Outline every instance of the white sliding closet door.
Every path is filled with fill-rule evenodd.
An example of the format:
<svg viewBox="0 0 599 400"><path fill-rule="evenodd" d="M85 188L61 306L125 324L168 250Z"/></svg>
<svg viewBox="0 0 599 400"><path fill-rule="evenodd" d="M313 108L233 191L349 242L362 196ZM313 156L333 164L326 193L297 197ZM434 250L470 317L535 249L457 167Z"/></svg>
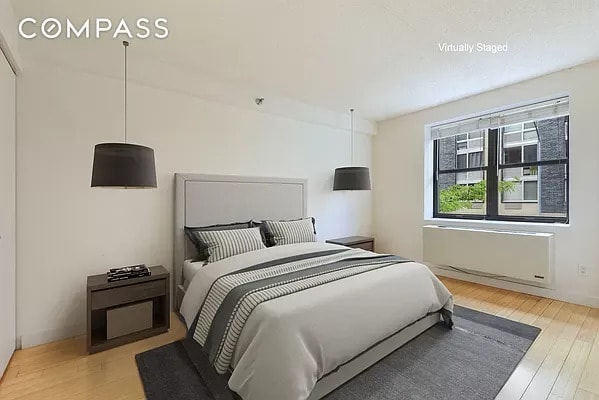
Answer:
<svg viewBox="0 0 599 400"><path fill-rule="evenodd" d="M0 50L0 377L2 376L15 349L16 337L16 256L15 226L16 222L15 184L16 178L15 162L16 130L15 122L16 112L15 97L16 77L3 54Z"/></svg>

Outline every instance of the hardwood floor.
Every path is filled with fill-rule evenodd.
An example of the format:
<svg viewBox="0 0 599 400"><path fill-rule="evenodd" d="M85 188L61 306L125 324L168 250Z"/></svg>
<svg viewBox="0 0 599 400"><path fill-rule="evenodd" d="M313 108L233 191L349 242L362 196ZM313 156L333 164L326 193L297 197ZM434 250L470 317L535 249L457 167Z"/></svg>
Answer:
<svg viewBox="0 0 599 400"><path fill-rule="evenodd" d="M145 398L134 358L135 354L181 339L185 336L185 327L175 314L171 314L171 329L168 333L91 355L86 354L86 340L84 336L17 351L14 355L0 384L0 400L22 399L40 400L87 399L94 400L141 399Z"/></svg>
<svg viewBox="0 0 599 400"><path fill-rule="evenodd" d="M440 278L454 294L457 304L525 323L540 327L542 331L497 398L502 400L533 399L564 400L599 400L599 310L447 278ZM135 399L143 399L144 395L134 359L135 354L182 338L185 334L184 326L176 316L171 315L171 331L162 335L92 355L85 354L85 337L75 338L18 351L14 355L0 384L0 396L1 400L26 399Z"/></svg>

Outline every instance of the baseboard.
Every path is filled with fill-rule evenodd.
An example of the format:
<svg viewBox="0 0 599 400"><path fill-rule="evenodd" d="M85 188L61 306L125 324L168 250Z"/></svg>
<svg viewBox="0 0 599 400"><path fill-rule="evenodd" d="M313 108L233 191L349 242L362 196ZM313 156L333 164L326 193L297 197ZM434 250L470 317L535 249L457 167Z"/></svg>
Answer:
<svg viewBox="0 0 599 400"><path fill-rule="evenodd" d="M86 330L85 325L72 325L61 328L49 330L28 334L23 334L17 337L17 342L20 342L20 348L24 349L48 343L71 338L85 334Z"/></svg>
<svg viewBox="0 0 599 400"><path fill-rule="evenodd" d="M478 276L433 266L429 266L432 272L438 275L457 279L499 288L548 298L591 307L599 308L599 297L588 296L551 288L545 288L505 281L497 279Z"/></svg>

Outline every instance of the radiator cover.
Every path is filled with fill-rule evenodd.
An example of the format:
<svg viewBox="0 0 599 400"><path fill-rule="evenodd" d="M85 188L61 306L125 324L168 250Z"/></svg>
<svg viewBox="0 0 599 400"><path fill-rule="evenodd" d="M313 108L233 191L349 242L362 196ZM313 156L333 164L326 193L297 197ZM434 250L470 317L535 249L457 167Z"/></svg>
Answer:
<svg viewBox="0 0 599 400"><path fill-rule="evenodd" d="M554 267L554 233L520 232L450 227L428 225L423 227L423 251L424 261L433 264L450 266L532 283L536 285L548 286L552 283Z"/></svg>

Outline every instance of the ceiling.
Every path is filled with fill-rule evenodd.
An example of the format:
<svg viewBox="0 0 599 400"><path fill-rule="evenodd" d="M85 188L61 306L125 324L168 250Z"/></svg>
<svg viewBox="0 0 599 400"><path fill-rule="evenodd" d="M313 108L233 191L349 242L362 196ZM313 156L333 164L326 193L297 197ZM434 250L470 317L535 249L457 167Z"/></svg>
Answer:
<svg viewBox="0 0 599 400"><path fill-rule="evenodd" d="M507 0L498 1L448 0L407 1L391 0L147 0L141 1L105 0L99 1L63 0L12 0L17 17L70 19L76 22L89 18L106 17L134 21L141 16L167 18L170 36L163 40L133 40L137 54L145 64L160 63L214 79L333 110L345 112L349 106L355 107L361 117L380 120L461 98L599 58L599 1ZM42 58L94 72L117 75L121 67L121 50L111 37L98 40L22 40L20 45L24 58ZM439 44L446 43L507 44L508 52L495 54L482 52L463 53L440 51Z"/></svg>

